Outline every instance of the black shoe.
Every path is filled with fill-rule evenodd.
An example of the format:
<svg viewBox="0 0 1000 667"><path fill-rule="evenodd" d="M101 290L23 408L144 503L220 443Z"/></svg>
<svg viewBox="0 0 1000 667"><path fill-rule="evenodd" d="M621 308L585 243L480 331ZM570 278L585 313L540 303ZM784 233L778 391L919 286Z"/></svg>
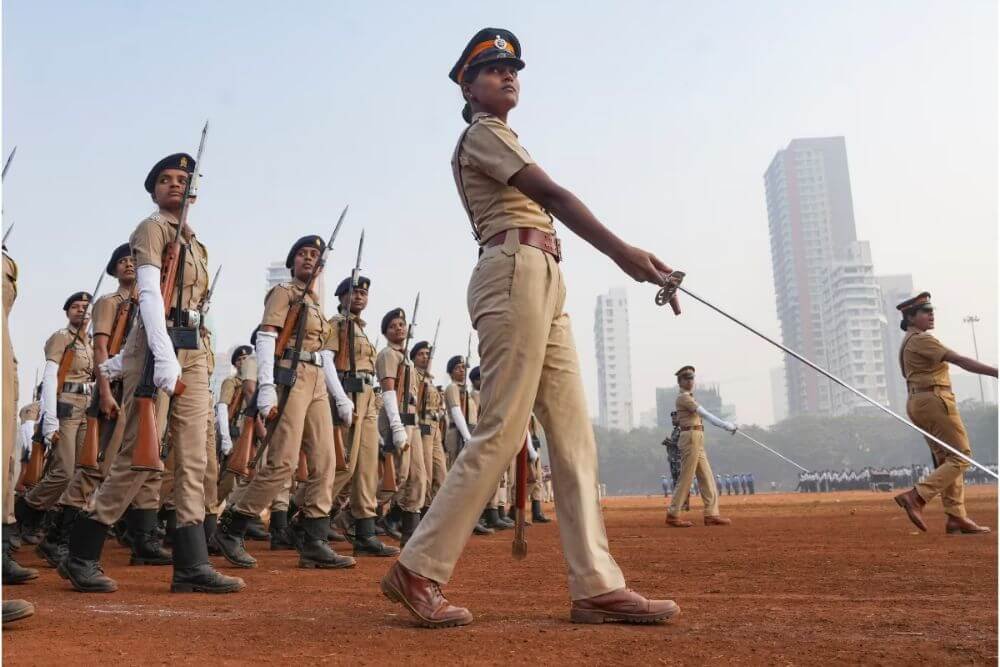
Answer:
<svg viewBox="0 0 1000 667"><path fill-rule="evenodd" d="M269 534L265 528L262 520L258 517L253 517L248 524L245 534L246 539L257 541L267 541L269 538Z"/></svg>
<svg viewBox="0 0 1000 667"><path fill-rule="evenodd" d="M75 523L70 538L68 553L57 569L60 576L69 580L75 590L82 592L113 592L117 590L116 582L105 575L100 564L100 559L108 529L108 526L89 517L81 516Z"/></svg>
<svg viewBox="0 0 1000 667"><path fill-rule="evenodd" d="M401 540L401 522L402 512L397 505L392 505L390 511L383 518L376 520L376 528L380 527L385 531L385 535L397 540Z"/></svg>
<svg viewBox="0 0 1000 667"><path fill-rule="evenodd" d="M18 523L21 540L26 544L36 545L40 543L44 537L43 533L42 524L45 518L45 511L33 507L27 503L23 495L16 499L14 507L15 517Z"/></svg>
<svg viewBox="0 0 1000 667"><path fill-rule="evenodd" d="M485 513L485 525L490 528L496 531L506 530L511 527L505 521L501 521L498 510L497 508L488 508Z"/></svg>
<svg viewBox="0 0 1000 667"><path fill-rule="evenodd" d="M15 526L12 524L3 524L2 529L2 581L4 585L13 584L21 584L34 579L38 577L38 573L35 569L23 567L13 559L12 553L11 537L15 531Z"/></svg>
<svg viewBox="0 0 1000 667"><path fill-rule="evenodd" d="M172 546L174 534L177 528L176 509L163 507L159 511L158 515L165 525L165 530L163 538L163 544L167 546Z"/></svg>
<svg viewBox="0 0 1000 667"><path fill-rule="evenodd" d="M375 537L375 519L371 518L355 519L355 535L353 556L363 556L386 557L396 556L400 553L400 549L383 543Z"/></svg>
<svg viewBox="0 0 1000 667"><path fill-rule="evenodd" d="M514 518L516 510L513 506L510 511L510 517L509 519L504 505L498 505L497 512L498 522L504 525L509 529L514 528L515 524Z"/></svg>
<svg viewBox="0 0 1000 667"><path fill-rule="evenodd" d="M146 510L136 509L129 509L127 516L128 529L130 534L131 550L130 565L169 565L173 562L171 553L163 549L156 532L157 516L157 511L153 509Z"/></svg>
<svg viewBox="0 0 1000 667"><path fill-rule="evenodd" d="M403 512L401 534L400 547L404 547L411 537L419 524L421 516L419 512Z"/></svg>
<svg viewBox="0 0 1000 667"><path fill-rule="evenodd" d="M114 536L118 544L126 548L131 549L130 537L129 534L126 519L129 510L128 509L124 515L110 527L110 533Z"/></svg>
<svg viewBox="0 0 1000 667"><path fill-rule="evenodd" d="M269 528L270 536L270 548L272 551L285 550L296 550L288 531L288 516L287 511L278 511L272 510L270 516L270 524Z"/></svg>
<svg viewBox="0 0 1000 667"><path fill-rule="evenodd" d="M537 500L532 500L532 523L548 523L552 521L549 518L545 516L542 510L542 502Z"/></svg>
<svg viewBox="0 0 1000 667"><path fill-rule="evenodd" d="M205 534L206 542L208 549L210 555L217 556L221 556L222 552L214 544L212 539L217 529L218 522L218 518L216 514L206 514L204 518L203 527Z"/></svg>
<svg viewBox="0 0 1000 667"><path fill-rule="evenodd" d="M484 522L482 516L479 521L475 525L473 528L473 535L491 535L495 533L494 530L486 526Z"/></svg>
<svg viewBox="0 0 1000 667"><path fill-rule="evenodd" d="M296 542L300 557L299 567L306 568L336 569L353 567L356 563L354 558L337 554L329 545L326 536L329 525L329 516L312 518L302 518L293 523L293 529L298 535Z"/></svg>
<svg viewBox="0 0 1000 667"><path fill-rule="evenodd" d="M241 578L226 576L217 571L210 565L203 524L193 524L177 528L174 533L174 568L170 592L183 593L199 592L210 593L232 593L245 589L245 583Z"/></svg>
<svg viewBox="0 0 1000 667"><path fill-rule="evenodd" d="M255 568L258 562L245 550L244 538L247 526L254 517L231 510L227 510L222 516L217 529L212 541L229 563L242 568Z"/></svg>
<svg viewBox="0 0 1000 667"><path fill-rule="evenodd" d="M68 552L68 542L72 527L80 510L74 507L59 506L52 517L47 520L48 526L45 532L45 536L35 549L37 555L42 558L52 567L57 567Z"/></svg>

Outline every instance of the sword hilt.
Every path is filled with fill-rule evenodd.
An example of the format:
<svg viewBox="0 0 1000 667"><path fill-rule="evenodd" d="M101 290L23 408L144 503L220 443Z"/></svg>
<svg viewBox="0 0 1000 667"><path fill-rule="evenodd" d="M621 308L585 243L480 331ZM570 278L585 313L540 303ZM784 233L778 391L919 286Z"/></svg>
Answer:
<svg viewBox="0 0 1000 667"><path fill-rule="evenodd" d="M686 274L682 271L674 271L667 276L665 283L658 292L655 298L655 303L659 306L663 306L669 303L675 315L679 315L681 311L676 299L676 294Z"/></svg>

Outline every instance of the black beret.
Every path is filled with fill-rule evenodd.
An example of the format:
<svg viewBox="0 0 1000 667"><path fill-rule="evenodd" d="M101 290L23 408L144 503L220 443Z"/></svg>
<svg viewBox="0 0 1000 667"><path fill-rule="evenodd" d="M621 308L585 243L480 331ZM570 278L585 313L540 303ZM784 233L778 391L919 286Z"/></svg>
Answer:
<svg viewBox="0 0 1000 667"><path fill-rule="evenodd" d="M394 308L384 315L381 321L381 333L385 336L389 326L394 319L402 319L406 322L406 316L404 310L401 308Z"/></svg>
<svg viewBox="0 0 1000 667"><path fill-rule="evenodd" d="M476 33L468 42L461 55L449 73L449 79L458 84L462 84L464 80L464 74L470 68L479 66L486 63L501 60L507 60L518 69L522 69L526 65L521 58L521 45L516 36L510 30L495 28L484 28Z"/></svg>
<svg viewBox="0 0 1000 667"><path fill-rule="evenodd" d="M195 161L193 157L186 153L176 153L163 158L154 165L146 177L144 184L145 190L152 195L156 180L162 171L166 169L180 169L185 171L189 174L194 173Z"/></svg>
<svg viewBox="0 0 1000 667"><path fill-rule="evenodd" d="M345 294L349 291L351 284L351 277L348 277L339 283L335 291L335 296L339 297ZM364 276L359 276L357 288L368 290L370 286L370 279Z"/></svg>
<svg viewBox="0 0 1000 667"><path fill-rule="evenodd" d="M126 243L117 247L114 251L106 267L106 273L112 277L116 277L116 271L117 263L123 258L131 256L130 244Z"/></svg>
<svg viewBox="0 0 1000 667"><path fill-rule="evenodd" d="M287 256L285 266L290 269L293 267L294 258L299 250L307 246L316 248L321 254L325 249L325 242L320 236L314 235L308 235L301 238L293 244Z"/></svg>
<svg viewBox="0 0 1000 667"><path fill-rule="evenodd" d="M92 296L88 292L80 291L82 292L77 292L68 297L64 304L63 309L64 311L68 311L72 304L77 301L86 301L88 302L92 300Z"/></svg>
<svg viewBox="0 0 1000 667"><path fill-rule="evenodd" d="M480 379L481 375L480 367L477 366L471 370L469 374L469 378L470 382L475 382Z"/></svg>
<svg viewBox="0 0 1000 667"><path fill-rule="evenodd" d="M689 370L691 374L695 374L695 369L692 365L687 365L680 368L675 374L678 378L679 377L684 374Z"/></svg>
<svg viewBox="0 0 1000 667"><path fill-rule="evenodd" d="M410 353L410 357L411 361L414 360L416 356L421 350L430 348L430 345L428 341L420 341L415 344L411 349Z"/></svg>
<svg viewBox="0 0 1000 667"><path fill-rule="evenodd" d="M231 364L235 365L236 362L239 357L245 355L251 355L254 350L250 346L246 345L242 345L235 348L231 356Z"/></svg>
<svg viewBox="0 0 1000 667"><path fill-rule="evenodd" d="M451 374L454 369L457 365L461 363L465 363L465 358L461 356L456 355L449 359L446 365L447 374Z"/></svg>

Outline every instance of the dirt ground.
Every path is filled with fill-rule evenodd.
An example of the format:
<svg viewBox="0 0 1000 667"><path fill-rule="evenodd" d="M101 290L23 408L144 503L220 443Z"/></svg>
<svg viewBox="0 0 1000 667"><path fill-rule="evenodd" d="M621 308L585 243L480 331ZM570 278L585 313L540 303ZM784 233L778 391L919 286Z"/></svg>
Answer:
<svg viewBox="0 0 1000 667"><path fill-rule="evenodd" d="M670 596L683 610L672 624L655 626L585 626L568 623L568 599L556 524L530 528L528 559L517 563L510 558L512 532L472 539L446 592L453 602L470 607L477 618L472 626L438 631L412 628L404 611L381 597L376 586L389 561L364 558L354 570L328 572L296 569L294 552L270 552L262 542L250 544L260 568L239 573L249 584L244 594L221 596L169 594L170 568L128 567L126 551L111 542L105 552L105 570L120 583L118 593L103 595L76 593L26 547L17 554L22 564L43 569L35 583L2 589L4 596L28 598L36 604L36 616L3 629L3 657L5 664L143 664L322 663L662 664L687 663L814 664L818 663L917 664L997 663L997 536L945 536L939 503L928 508L930 533L920 535L886 494L848 492L829 494L786 494L722 497L723 512L735 520L730 528L665 528L663 498L612 498L604 503L611 547L631 586L647 595ZM971 487L968 494L970 517L996 528L996 487Z"/></svg>

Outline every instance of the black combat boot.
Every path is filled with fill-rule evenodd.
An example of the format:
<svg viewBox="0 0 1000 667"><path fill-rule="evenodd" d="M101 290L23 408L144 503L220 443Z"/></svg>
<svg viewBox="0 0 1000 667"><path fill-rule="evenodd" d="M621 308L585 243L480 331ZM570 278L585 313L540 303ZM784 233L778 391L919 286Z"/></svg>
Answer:
<svg viewBox="0 0 1000 667"><path fill-rule="evenodd" d="M473 535L491 535L495 533L494 530L486 525L487 510L484 510L479 519L473 528Z"/></svg>
<svg viewBox="0 0 1000 667"><path fill-rule="evenodd" d="M108 526L89 517L80 516L74 525L70 537L68 553L56 570L64 578L69 580L75 590L82 592L113 592L117 590L116 582L105 575L100 564L101 554L108 531Z"/></svg>
<svg viewBox="0 0 1000 667"><path fill-rule="evenodd" d="M403 512L401 532L400 546L404 548L406 544L412 536L420 522L420 513L419 512Z"/></svg>
<svg viewBox="0 0 1000 667"><path fill-rule="evenodd" d="M205 534L206 542L208 549L210 555L217 556L221 556L222 552L214 544L212 539L217 529L218 522L218 518L216 514L206 514L203 523L203 527Z"/></svg>
<svg viewBox="0 0 1000 667"><path fill-rule="evenodd" d="M19 527L19 530L22 541L26 544L36 545L40 543L43 538L42 524L45 517L45 511L37 509L28 504L23 495L16 499L14 508L15 517Z"/></svg>
<svg viewBox="0 0 1000 667"><path fill-rule="evenodd" d="M329 524L329 517L303 518L299 515L293 523L293 529L297 534L296 545L300 554L299 567L308 569L312 568L331 569L347 568L355 566L356 562L354 558L337 554L329 545L326 537Z"/></svg>
<svg viewBox="0 0 1000 667"><path fill-rule="evenodd" d="M382 528L387 536L397 540L401 539L400 524L402 512L398 506L393 504L388 513L376 524Z"/></svg>
<svg viewBox="0 0 1000 667"><path fill-rule="evenodd" d="M508 528L512 528L516 525L513 519L516 509L512 506L509 519L504 505L498 505L497 510L497 520Z"/></svg>
<svg viewBox="0 0 1000 667"><path fill-rule="evenodd" d="M355 520L355 535L353 556L363 556L388 557L399 555L400 549L383 543L375 537L375 517Z"/></svg>
<svg viewBox="0 0 1000 667"><path fill-rule="evenodd" d="M169 565L173 563L171 553L163 549L156 532L157 516L157 509L130 509L127 516L128 530L130 534L131 552L130 565Z"/></svg>
<svg viewBox="0 0 1000 667"><path fill-rule="evenodd" d="M296 550L289 533L288 526L288 515L287 511L272 510L270 516L270 524L269 528L270 536L270 549L275 551L280 550Z"/></svg>
<svg viewBox="0 0 1000 667"><path fill-rule="evenodd" d="M532 500L532 523L547 523L551 522L551 519L544 515L541 501L537 500Z"/></svg>
<svg viewBox="0 0 1000 667"><path fill-rule="evenodd" d="M130 538L126 518L131 510L131 506L122 517L111 526L110 532L115 538L119 545L131 549Z"/></svg>
<svg viewBox="0 0 1000 667"><path fill-rule="evenodd" d="M245 589L245 583L241 578L226 576L216 571L210 563L203 525L199 523L176 528L174 535L174 568L170 592L181 593L199 592L212 593L233 593Z"/></svg>
<svg viewBox="0 0 1000 667"><path fill-rule="evenodd" d="M247 526L245 534L246 539L257 541L266 541L269 539L269 535L260 517L256 516L251 518Z"/></svg>
<svg viewBox="0 0 1000 667"><path fill-rule="evenodd" d="M177 527L176 513L176 509L164 507L159 510L158 517L165 523L165 533L163 539L163 544L167 546L172 546L173 542L174 533Z"/></svg>
<svg viewBox="0 0 1000 667"><path fill-rule="evenodd" d="M2 524L2 581L4 585L13 584L21 584L34 579L38 577L38 573L35 569L23 567L15 561L12 555L13 548L11 541L11 537L15 530L14 524Z"/></svg>
<svg viewBox="0 0 1000 667"><path fill-rule="evenodd" d="M228 510L223 513L213 539L214 544L231 564L243 568L255 568L258 562L245 550L244 538L248 525L254 517L232 510Z"/></svg>
<svg viewBox="0 0 1000 667"><path fill-rule="evenodd" d="M35 550L37 555L42 558L52 567L57 567L68 551L68 541L72 526L79 512L79 508L60 506L48 524L44 539L37 545Z"/></svg>
<svg viewBox="0 0 1000 667"><path fill-rule="evenodd" d="M511 527L505 522L500 520L498 508L488 508L486 511L486 516L485 525L490 528L496 531L506 530Z"/></svg>

